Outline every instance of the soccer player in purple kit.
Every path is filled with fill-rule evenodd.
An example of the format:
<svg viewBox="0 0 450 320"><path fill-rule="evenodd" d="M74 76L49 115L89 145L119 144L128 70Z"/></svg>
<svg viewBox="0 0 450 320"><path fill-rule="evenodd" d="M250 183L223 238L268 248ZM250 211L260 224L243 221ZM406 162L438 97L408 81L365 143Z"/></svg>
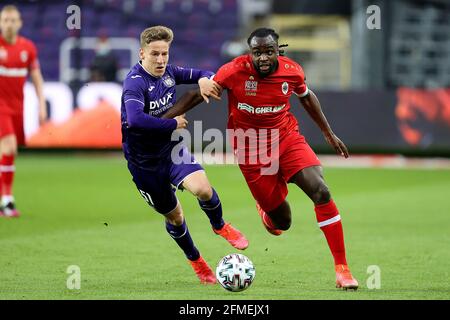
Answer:
<svg viewBox="0 0 450 320"><path fill-rule="evenodd" d="M206 283L215 283L216 279L214 273L200 254L191 237L184 217L182 208L175 195L176 189L185 189L197 197L200 206L209 218L213 231L227 240L233 247L242 250L248 247L248 241L239 231L223 220L221 202L216 192L211 186L201 165L197 163L185 146L176 156L190 161L174 161L172 153L175 146L179 144L179 140L173 142L172 135L175 130L186 128L187 122L183 115L170 119L163 119L162 116L176 103L176 84L199 84L200 91L205 101L209 102L209 97L219 98L219 89L213 80L208 79L215 73L207 71L179 67L168 64L170 45L173 39L173 30L163 26L155 26L145 29L141 34L140 62L131 69L123 83L121 114L123 151L128 164L128 168L140 193L150 206L164 216L168 233L183 251L201 282Z"/></svg>

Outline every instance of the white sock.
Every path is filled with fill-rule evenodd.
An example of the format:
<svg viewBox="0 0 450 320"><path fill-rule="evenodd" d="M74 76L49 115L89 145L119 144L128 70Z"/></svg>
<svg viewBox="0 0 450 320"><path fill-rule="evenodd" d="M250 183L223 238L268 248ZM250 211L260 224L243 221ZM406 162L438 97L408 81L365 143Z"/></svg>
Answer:
<svg viewBox="0 0 450 320"><path fill-rule="evenodd" d="M5 206L10 203L13 202L14 202L14 197L11 195L3 195L2 198L2 205Z"/></svg>

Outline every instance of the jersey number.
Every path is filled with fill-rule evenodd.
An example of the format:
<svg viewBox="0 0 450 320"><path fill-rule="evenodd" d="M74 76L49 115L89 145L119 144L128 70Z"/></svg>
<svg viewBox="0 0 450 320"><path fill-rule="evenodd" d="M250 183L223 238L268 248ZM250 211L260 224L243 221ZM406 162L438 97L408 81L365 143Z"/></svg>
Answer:
<svg viewBox="0 0 450 320"><path fill-rule="evenodd" d="M152 199L149 193L146 192L142 190L138 189L145 201L151 205L154 206L153 200Z"/></svg>

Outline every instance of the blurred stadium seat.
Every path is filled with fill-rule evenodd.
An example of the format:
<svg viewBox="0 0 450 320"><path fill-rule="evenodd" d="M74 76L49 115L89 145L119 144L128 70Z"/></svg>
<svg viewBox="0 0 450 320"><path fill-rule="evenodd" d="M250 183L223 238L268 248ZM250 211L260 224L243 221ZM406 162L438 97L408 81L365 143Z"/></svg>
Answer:
<svg viewBox="0 0 450 320"><path fill-rule="evenodd" d="M80 37L95 37L99 36L116 37L130 37L138 39L141 31L152 25L164 24L172 28L175 34L174 48L171 53L171 58L173 62L195 67L203 66L213 70L217 69L222 62L218 49L225 41L234 37L238 32L238 7L237 0L200 0L196 1L184 0L86 0L81 2L81 24ZM21 34L34 40L39 49L43 74L46 80L59 80L59 65L54 63L59 59L56 55L63 40L72 34L66 27L66 20L69 15L65 12L68 6L74 4L72 0L65 0L56 2L50 1L20 2L19 6L25 23ZM87 68L89 64L89 53L82 53L80 62L74 63L81 68ZM122 58L125 53L121 52L117 54L123 68L130 67L128 59ZM191 50L196 54L188 54Z"/></svg>

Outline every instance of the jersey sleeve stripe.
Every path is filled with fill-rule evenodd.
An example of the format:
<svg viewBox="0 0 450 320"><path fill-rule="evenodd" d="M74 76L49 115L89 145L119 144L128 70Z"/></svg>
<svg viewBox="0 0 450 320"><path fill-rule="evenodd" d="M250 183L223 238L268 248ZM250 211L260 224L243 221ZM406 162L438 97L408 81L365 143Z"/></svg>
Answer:
<svg viewBox="0 0 450 320"><path fill-rule="evenodd" d="M302 98L300 97L306 97L304 96L308 95L309 91L309 89L307 86L306 89L304 93L300 94L298 94L294 92L294 95L295 93L298 97Z"/></svg>
<svg viewBox="0 0 450 320"><path fill-rule="evenodd" d="M129 101L136 101L142 103L145 107L145 103L139 100L135 99L129 99L124 102L127 103Z"/></svg>

